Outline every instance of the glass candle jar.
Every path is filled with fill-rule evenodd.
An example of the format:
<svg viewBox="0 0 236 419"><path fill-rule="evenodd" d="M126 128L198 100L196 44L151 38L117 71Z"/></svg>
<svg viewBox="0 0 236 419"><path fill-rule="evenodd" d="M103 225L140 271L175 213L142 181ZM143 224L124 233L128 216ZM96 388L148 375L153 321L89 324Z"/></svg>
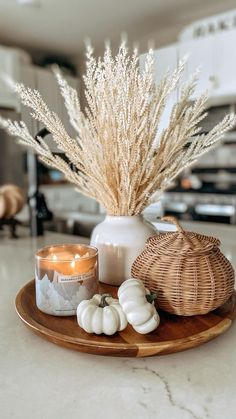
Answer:
<svg viewBox="0 0 236 419"><path fill-rule="evenodd" d="M37 251L35 255L35 271L36 293L36 304L39 309L45 313L57 316L66 316L75 315L78 304L83 300L89 299L98 292L98 250L94 247L82 244L65 244L45 247Z"/></svg>

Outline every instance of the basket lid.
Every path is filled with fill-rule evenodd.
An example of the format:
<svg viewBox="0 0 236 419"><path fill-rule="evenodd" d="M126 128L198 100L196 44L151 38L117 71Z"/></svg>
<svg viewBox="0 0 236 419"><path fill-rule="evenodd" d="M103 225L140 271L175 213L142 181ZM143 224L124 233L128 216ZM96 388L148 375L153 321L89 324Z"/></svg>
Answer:
<svg viewBox="0 0 236 419"><path fill-rule="evenodd" d="M153 250L157 254L162 254L172 256L181 254L185 254L189 256L195 256L203 254L206 254L219 247L220 243L220 240L214 237L204 235L189 231L185 231L179 223L177 219L173 217L163 217L162 220L169 221L175 224L177 228L177 232L172 232L162 233L148 239L147 242L147 246L148 250Z"/></svg>

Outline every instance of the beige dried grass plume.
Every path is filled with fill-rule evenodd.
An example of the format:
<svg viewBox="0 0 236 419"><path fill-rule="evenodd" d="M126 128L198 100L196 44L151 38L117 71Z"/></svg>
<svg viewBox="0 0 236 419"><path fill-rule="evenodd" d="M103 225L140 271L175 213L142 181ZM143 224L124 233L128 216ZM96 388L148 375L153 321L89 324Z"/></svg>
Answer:
<svg viewBox="0 0 236 419"><path fill-rule="evenodd" d="M173 107L168 127L161 132L159 126L167 100L179 83L184 67L183 61L172 74L168 73L158 85L155 84L153 72L154 56L152 49L147 55L143 72L139 69L138 53L136 49L129 55L127 46L123 42L114 58L108 45L102 59L95 60L91 46L87 48L87 71L84 79L86 88L85 92L88 105L84 112L81 110L80 103L76 90L69 86L58 70L56 76L72 126L77 134L74 139L69 136L58 116L48 108L38 91L30 89L19 83L15 84L15 89L24 105L32 109L31 115L43 124L52 134L54 141L60 149L74 165L75 171L58 155L53 155L49 147L42 138L38 138L38 142L32 137L24 123L1 119L0 125L8 130L10 134L20 138L19 142L34 149L44 163L61 171L67 180L76 185L80 192L100 202L110 215L130 215L139 214L149 203L153 194L165 190L180 172L194 162L200 156L212 148L225 132L232 128L236 122L235 115L228 115L208 134L200 134L199 122L206 116L205 110L207 98L206 93L193 103L189 102L197 82L196 76L182 88L178 103Z"/></svg>

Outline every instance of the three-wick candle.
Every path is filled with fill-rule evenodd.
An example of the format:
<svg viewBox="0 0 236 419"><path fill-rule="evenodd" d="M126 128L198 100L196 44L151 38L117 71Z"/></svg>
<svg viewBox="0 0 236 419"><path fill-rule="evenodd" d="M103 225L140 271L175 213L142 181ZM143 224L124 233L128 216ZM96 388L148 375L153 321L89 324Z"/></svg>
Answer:
<svg viewBox="0 0 236 419"><path fill-rule="evenodd" d="M91 298L98 290L98 251L94 247L82 244L64 244L45 247L37 251L35 258L36 303L38 308L45 313L60 316L75 315L78 304L83 300Z"/></svg>

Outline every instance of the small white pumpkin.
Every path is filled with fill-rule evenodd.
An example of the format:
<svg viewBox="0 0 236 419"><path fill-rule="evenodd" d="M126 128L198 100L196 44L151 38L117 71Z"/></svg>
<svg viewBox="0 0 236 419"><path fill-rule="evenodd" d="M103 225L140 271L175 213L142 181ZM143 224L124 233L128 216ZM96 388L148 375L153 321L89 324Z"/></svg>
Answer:
<svg viewBox="0 0 236 419"><path fill-rule="evenodd" d="M77 319L79 326L83 329L88 333L94 333L99 335L103 333L107 335L112 335L118 331L124 330L127 326L127 320L125 315L117 299L112 298L110 295L106 294L101 295L96 293L90 300L84 300L78 305L77 310Z"/></svg>
<svg viewBox="0 0 236 419"><path fill-rule="evenodd" d="M141 280L133 278L130 278L122 283L118 290L118 294L119 302L123 310L126 315L128 322L133 326L134 330L141 334L146 334L156 329L160 322L160 318L158 314L152 301L152 295L148 289L146 288Z"/></svg>

